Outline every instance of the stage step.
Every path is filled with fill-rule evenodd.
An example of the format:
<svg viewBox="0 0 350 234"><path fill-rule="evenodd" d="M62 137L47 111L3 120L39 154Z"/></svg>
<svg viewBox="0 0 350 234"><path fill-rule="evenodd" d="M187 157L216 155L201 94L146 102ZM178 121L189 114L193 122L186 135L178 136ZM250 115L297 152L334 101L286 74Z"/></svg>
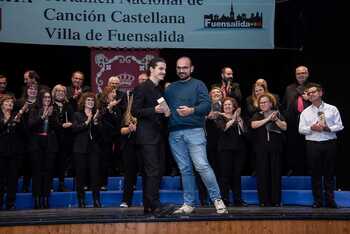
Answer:
<svg viewBox="0 0 350 234"><path fill-rule="evenodd" d="M285 205L289 205L312 206L312 192L305 190L284 190L282 193L282 203ZM50 204L51 208L60 208L77 207L77 203L76 192L52 192L50 198ZM103 207L118 207L122 200L122 191L106 191L101 193L101 200ZM168 203L180 205L183 203L182 191L174 190L161 190L160 197L162 203ZM31 193L18 193L17 196L16 205L17 209L32 209L33 205L33 202ZM336 201L340 207L350 207L350 192L347 191L335 192ZM250 205L257 205L258 203L256 190L243 190L242 193L243 199ZM142 191L134 191L133 206L142 206ZM88 206L92 207L92 192L86 192L86 200ZM199 204L198 195L196 203L197 205Z"/></svg>
<svg viewBox="0 0 350 234"><path fill-rule="evenodd" d="M282 190L311 190L311 178L308 176L292 176L288 177L282 177ZM161 190L181 190L181 181L179 176L172 177L168 176L164 176L161 183ZM123 190L124 178L122 177L109 177L108 184L108 190L119 191ZM256 182L255 177L249 176L242 176L242 190L256 190ZM74 178L65 178L65 187L70 190L74 190ZM136 190L142 190L142 180L139 176L137 180ZM58 191L58 179L54 177L53 183L53 187L54 191ZM19 181L18 189L20 190L22 187L22 177Z"/></svg>
<svg viewBox="0 0 350 234"><path fill-rule="evenodd" d="M296 205L309 206L312 204L311 179L309 176L291 176L291 177L282 177L282 188L283 192L282 201L284 205ZM74 178L65 178L65 187L71 191L69 192L56 192L58 187L58 179L54 177L53 184L54 192L51 193L50 200L51 207L54 208L77 207L76 193L74 190ZM162 203L169 203L181 205L183 202L180 177L174 177L166 176L162 179L160 196ZM104 207L118 207L122 200L122 193L124 180L123 177L109 177L108 191L101 192L101 200ZM244 200L249 204L254 205L258 204L255 177L247 176L242 176L242 195ZM17 209L32 209L33 205L33 202L31 193L24 193L18 192L16 204ZM133 205L136 206L142 206L142 180L139 176L134 194ZM350 192L336 192L336 197L338 204L342 207L350 207ZM87 203L91 206L92 202L91 192L89 190L86 194ZM18 188L22 189L22 179L20 179ZM199 204L198 195L196 204Z"/></svg>

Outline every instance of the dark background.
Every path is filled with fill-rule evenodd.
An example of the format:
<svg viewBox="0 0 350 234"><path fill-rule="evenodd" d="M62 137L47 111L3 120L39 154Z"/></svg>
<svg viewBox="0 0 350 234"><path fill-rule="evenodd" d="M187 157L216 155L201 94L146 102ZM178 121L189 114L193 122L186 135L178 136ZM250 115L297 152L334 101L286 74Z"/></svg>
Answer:
<svg viewBox="0 0 350 234"><path fill-rule="evenodd" d="M220 69L224 66L230 66L234 68L237 80L240 84L244 97L250 95L252 83L259 78L265 78L269 84L269 90L282 96L287 85L294 81L294 72L297 65L305 65L309 68L310 80L318 82L324 86L327 102L337 106L341 113L345 130L339 134L339 149L337 173L338 177L337 182L339 188L350 190L350 173L348 169L350 162L349 151L346 146L346 142L350 139L349 133L346 129L349 125L349 105L346 99L347 92L350 86L346 85L350 64L348 59L350 46L348 24L349 20L347 7L340 1L290 0L277 0L276 5L275 32L275 50L238 50L186 49L163 49L159 52L168 62L167 80L172 81L176 79L175 70L176 59L181 56L186 55L192 58L195 69L193 76L201 79L209 85L220 80ZM23 72L28 69L33 69L37 71L46 85L52 86L57 83L70 84L70 74L75 70L80 70L85 73L89 84L90 72L90 48L84 47L54 46L0 43L0 73L6 75L9 79L10 90L19 90L23 81Z"/></svg>

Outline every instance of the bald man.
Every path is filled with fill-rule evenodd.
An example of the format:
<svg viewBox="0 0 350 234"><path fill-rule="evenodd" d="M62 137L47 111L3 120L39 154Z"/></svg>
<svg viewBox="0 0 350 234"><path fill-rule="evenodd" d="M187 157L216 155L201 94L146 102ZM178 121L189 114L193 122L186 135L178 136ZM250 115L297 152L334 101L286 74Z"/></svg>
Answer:
<svg viewBox="0 0 350 234"><path fill-rule="evenodd" d="M176 66L176 70L179 80L170 84L165 91L165 97L171 111L168 125L169 129L169 142L171 150L180 170L183 186L183 193L184 203L181 207L174 211L174 214L188 214L194 212L195 190L195 178L193 174L193 166L200 175L208 191L209 195L215 206L217 213L221 214L228 213L226 207L221 198L220 190L216 178L212 169L208 162L206 150L206 138L204 129L205 125L205 117L209 112L211 108L211 102L209 98L208 91L204 83L198 79L192 78L193 66L190 58L186 57L182 57L177 60Z"/></svg>
<svg viewBox="0 0 350 234"><path fill-rule="evenodd" d="M298 131L299 118L302 111L311 104L308 100L308 98L305 92L305 88L309 82L308 80L309 76L309 69L305 66L298 66L295 70L295 81L291 84L287 86L285 91L283 104L288 126L287 133L286 165L287 175L307 175L306 168L305 143L302 135Z"/></svg>

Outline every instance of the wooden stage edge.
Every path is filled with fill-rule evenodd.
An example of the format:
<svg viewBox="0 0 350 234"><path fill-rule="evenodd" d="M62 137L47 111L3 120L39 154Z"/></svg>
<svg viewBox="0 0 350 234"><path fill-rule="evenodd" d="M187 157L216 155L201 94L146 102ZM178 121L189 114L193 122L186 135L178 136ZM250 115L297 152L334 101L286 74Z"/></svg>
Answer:
<svg viewBox="0 0 350 234"><path fill-rule="evenodd" d="M137 207L127 209L115 208L103 208L97 209L93 208L81 209L77 208L63 209L33 210L5 211L0 211L0 234L71 234L75 233L84 234L103 234L116 233L131 234L146 233L205 234L224 234L228 233L233 234L266 234L289 234L293 233L308 234L319 234L350 233L350 208L332 209L315 209L303 207L262 208L251 206L253 207L235 208L229 208L229 214L223 215L216 215L214 208L202 208L196 209L196 213L190 215L180 216L171 215L167 210L162 216L155 216L143 215L143 208Z"/></svg>
<svg viewBox="0 0 350 234"><path fill-rule="evenodd" d="M290 234L294 233L307 234L319 234L350 233L350 221L310 220L303 221L277 220L262 220L258 221L246 220L233 220L231 221L208 221L186 222L133 223L116 223L94 224L73 224L26 226L0 227L0 234L40 234L70 234L74 233L87 234L105 234L114 233L132 234L147 233L182 234L186 233L197 234L247 234L245 233L254 234Z"/></svg>

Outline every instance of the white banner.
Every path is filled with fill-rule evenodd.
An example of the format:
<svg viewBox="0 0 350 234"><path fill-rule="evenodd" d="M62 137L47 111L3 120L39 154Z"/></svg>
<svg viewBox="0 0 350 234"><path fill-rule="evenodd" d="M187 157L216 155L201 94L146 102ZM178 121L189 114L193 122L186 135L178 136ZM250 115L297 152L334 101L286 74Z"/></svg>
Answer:
<svg viewBox="0 0 350 234"><path fill-rule="evenodd" d="M42 44L103 47L124 48L201 48L254 49L270 49L274 47L274 28L275 0L0 0L0 42Z"/></svg>

